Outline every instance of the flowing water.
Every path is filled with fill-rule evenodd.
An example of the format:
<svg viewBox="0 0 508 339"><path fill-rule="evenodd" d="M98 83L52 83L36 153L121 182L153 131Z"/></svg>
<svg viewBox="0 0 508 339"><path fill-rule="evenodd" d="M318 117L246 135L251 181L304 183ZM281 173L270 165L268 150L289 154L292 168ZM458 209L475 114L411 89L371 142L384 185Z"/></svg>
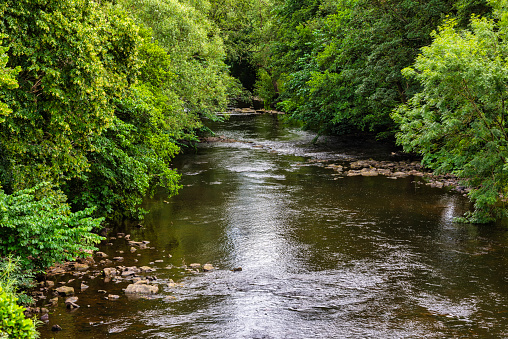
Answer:
<svg viewBox="0 0 508 339"><path fill-rule="evenodd" d="M62 303L51 311L49 324L41 326L42 338L475 338L508 338L508 231L501 226L478 226L452 223L452 219L470 208L462 195L426 186L413 177L394 180L383 177L338 177L319 164L321 160L345 161L358 158L385 158L392 150L378 144L329 140L325 146L310 146L313 134L282 126L277 116L265 115L231 116L228 122L212 126L218 133L241 142L204 144L194 152L177 157L174 164L182 174L182 190L170 200L160 195L146 201L149 213L141 229L127 223L114 230L131 234L133 240L149 240L151 248L131 253L125 239L110 240L113 245L102 245L100 249L113 256L125 256L124 266L150 265L159 269L152 273L160 287L160 293L150 298L130 298L123 291L128 282L104 282L104 278L62 276L59 280L73 287L83 281L91 287L78 294L80 308L70 312ZM211 263L216 269L210 272L192 273L180 267L192 263ZM105 300L104 295L119 294L119 300ZM50 332L52 324L59 324L63 331ZM230 271L239 266L243 271Z"/></svg>

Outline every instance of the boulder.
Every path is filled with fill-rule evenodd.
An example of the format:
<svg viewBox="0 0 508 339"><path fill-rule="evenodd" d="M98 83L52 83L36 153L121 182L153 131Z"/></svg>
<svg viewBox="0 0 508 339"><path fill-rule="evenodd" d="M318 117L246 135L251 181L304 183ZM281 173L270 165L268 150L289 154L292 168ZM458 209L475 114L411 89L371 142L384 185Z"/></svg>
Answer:
<svg viewBox="0 0 508 339"><path fill-rule="evenodd" d="M144 273L156 271L156 269L148 266L141 266L139 269Z"/></svg>
<svg viewBox="0 0 508 339"><path fill-rule="evenodd" d="M104 270L103 271L105 276L108 277L116 276L117 274L117 272L115 268L104 268Z"/></svg>
<svg viewBox="0 0 508 339"><path fill-rule="evenodd" d="M155 294L158 292L158 288L159 289L157 285L150 285L137 282L139 283L128 285L125 291L125 293L130 294Z"/></svg>
<svg viewBox="0 0 508 339"><path fill-rule="evenodd" d="M125 270L127 271L123 271L121 274L122 278L123 277L133 276L136 275L137 272L132 270Z"/></svg>
<svg viewBox="0 0 508 339"><path fill-rule="evenodd" d="M70 298L66 298L65 303L67 308L72 309L79 308L79 305L76 304L77 300L78 302L78 297L68 297Z"/></svg>
<svg viewBox="0 0 508 339"><path fill-rule="evenodd" d="M365 177L377 176L380 174L374 169L367 170L365 169L361 171L361 175Z"/></svg>
<svg viewBox="0 0 508 339"><path fill-rule="evenodd" d="M203 267L203 269L205 272L208 271L214 270L214 267L210 264L205 264Z"/></svg>
<svg viewBox="0 0 508 339"><path fill-rule="evenodd" d="M74 289L73 287L65 286L60 286L62 287L58 287L56 290L59 294L65 296L69 295L73 295L74 293Z"/></svg>
<svg viewBox="0 0 508 339"><path fill-rule="evenodd" d="M74 269L77 271L87 271L89 269L89 265L87 264L78 263L74 264Z"/></svg>

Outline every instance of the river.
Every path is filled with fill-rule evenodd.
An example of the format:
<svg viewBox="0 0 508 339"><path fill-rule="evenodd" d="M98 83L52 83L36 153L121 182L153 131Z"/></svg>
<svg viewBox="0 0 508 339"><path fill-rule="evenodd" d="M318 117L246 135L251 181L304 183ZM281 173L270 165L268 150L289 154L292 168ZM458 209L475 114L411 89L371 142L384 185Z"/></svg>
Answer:
<svg viewBox="0 0 508 339"><path fill-rule="evenodd" d="M453 217L459 216L470 207L468 200L458 193L426 186L419 178L409 177L395 180L384 177L339 177L321 164L324 160L337 162L368 158L385 159L392 150L378 143L331 140L315 147L310 144L315 135L282 125L277 115L234 115L227 122L212 124L217 133L240 141L205 144L175 159L175 166L182 175L180 194L169 199L161 195L146 200L145 207L150 210L141 228L129 223L117 226L110 234L129 233L134 241L148 240L150 248L131 253L124 238L110 239L111 245L102 244L100 250L112 256L124 256L123 266L149 265L158 269L151 273L161 290L151 298L136 298L123 293L128 282L108 282L93 272L82 276L63 275L58 279L69 286L84 282L91 287L78 294L80 308L70 311L62 303L51 309L50 322L40 327L42 338L472 338L508 337L508 230L500 225L470 225L452 223ZM192 263L211 263L216 269L209 272L192 273L181 267ZM107 293L120 295L119 300L105 300ZM59 324L63 331L50 332L53 324ZM92 269L98 273L104 266L98 265Z"/></svg>

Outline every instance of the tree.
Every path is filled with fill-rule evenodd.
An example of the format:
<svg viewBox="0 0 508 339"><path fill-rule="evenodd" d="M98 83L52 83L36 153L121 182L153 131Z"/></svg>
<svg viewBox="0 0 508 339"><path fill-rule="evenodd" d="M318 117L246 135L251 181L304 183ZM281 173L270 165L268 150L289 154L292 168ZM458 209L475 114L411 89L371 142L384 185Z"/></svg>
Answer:
<svg viewBox="0 0 508 339"><path fill-rule="evenodd" d="M233 79L228 76L227 68L224 62L225 53L222 41L217 29L207 18L205 13L193 6L191 2L187 2L175 0L120 0L121 5L130 12L139 24L151 28L153 37L169 55L171 61L169 70L174 76L172 80L172 90L185 102L185 108L189 113L216 119L216 112L224 110L227 104L227 90ZM207 1L199 5L204 11L207 7Z"/></svg>
<svg viewBox="0 0 508 339"><path fill-rule="evenodd" d="M12 113L6 116L0 126L0 152L4 161L0 169L0 179L5 188L10 191L26 188L43 181L61 183L76 177L89 170L86 152L95 152L96 148L92 143L93 137L102 133L112 123L115 106L112 98L123 96L130 83L135 80L137 59L136 46L138 40L137 27L127 18L121 15L108 4L103 7L97 3L84 0L51 0L42 2L27 0L16 1L6 0L0 6L0 31L8 36L5 40L9 57L8 66L22 68L17 77L19 89L2 89L0 96L9 102Z"/></svg>
<svg viewBox="0 0 508 339"><path fill-rule="evenodd" d="M464 220L472 222L489 222L506 215L502 197L508 197L508 130L506 118L506 109L508 74L506 62L508 55L508 45L506 25L506 7L502 7L495 13L501 22L475 16L471 21L471 30L457 30L457 20L450 19L433 34L434 39L431 45L423 48L413 67L404 69L404 75L416 79L422 86L422 90L405 104L400 106L393 112L392 117L401 126L396 138L406 151L414 151L423 155L423 163L439 173L451 172L461 177L466 185L472 188L469 195L475 204L475 212L467 214Z"/></svg>

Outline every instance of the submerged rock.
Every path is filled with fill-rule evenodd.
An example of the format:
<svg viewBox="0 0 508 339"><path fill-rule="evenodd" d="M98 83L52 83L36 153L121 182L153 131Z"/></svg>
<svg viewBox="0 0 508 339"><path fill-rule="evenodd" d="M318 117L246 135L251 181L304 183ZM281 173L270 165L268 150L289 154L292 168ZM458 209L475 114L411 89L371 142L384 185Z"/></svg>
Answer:
<svg viewBox="0 0 508 339"><path fill-rule="evenodd" d="M56 324L52 326L51 330L54 331L61 331L62 329L62 327L60 325Z"/></svg>

